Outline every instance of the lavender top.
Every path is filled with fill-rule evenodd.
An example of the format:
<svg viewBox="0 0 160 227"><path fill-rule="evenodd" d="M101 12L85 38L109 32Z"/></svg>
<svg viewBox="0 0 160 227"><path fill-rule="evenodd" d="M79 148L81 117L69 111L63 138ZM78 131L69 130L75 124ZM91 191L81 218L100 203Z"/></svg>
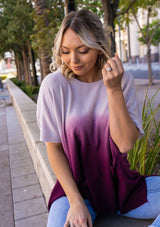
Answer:
<svg viewBox="0 0 160 227"><path fill-rule="evenodd" d="M89 200L96 212L101 213L115 213L118 209L122 214L141 205L147 201L146 194L146 188L145 177L134 171L129 170L129 164L126 158L126 154L121 154L110 136L109 127L109 113L106 89L102 80L91 83L82 82L74 78L68 80L62 75L60 70L48 75L43 81L40 90L37 105L37 119L40 130L40 140L46 142L62 143L68 161L75 180L82 196ZM128 73L124 73L122 80L122 87L125 100L128 111L131 118L140 132L139 137L143 135L142 121L135 92L133 77ZM65 194L58 180L51 194L49 202L49 207L54 200Z"/></svg>

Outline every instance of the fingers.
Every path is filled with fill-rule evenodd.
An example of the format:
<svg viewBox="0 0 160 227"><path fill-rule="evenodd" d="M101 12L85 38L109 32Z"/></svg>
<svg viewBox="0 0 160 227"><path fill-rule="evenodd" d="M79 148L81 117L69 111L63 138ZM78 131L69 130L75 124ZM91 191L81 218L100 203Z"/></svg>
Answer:
<svg viewBox="0 0 160 227"><path fill-rule="evenodd" d="M120 59L118 57L114 57L112 58L107 61L107 65L108 65L113 69L111 70L119 73L122 73L124 71L123 66Z"/></svg>
<svg viewBox="0 0 160 227"><path fill-rule="evenodd" d="M68 221L67 220L64 226L65 227L93 227L92 222L91 216L89 216L88 219L88 221L82 221L84 220L74 223L71 222L71 223Z"/></svg>
<svg viewBox="0 0 160 227"><path fill-rule="evenodd" d="M70 225L69 221L66 221L64 225L64 227L70 227Z"/></svg>
<svg viewBox="0 0 160 227"><path fill-rule="evenodd" d="M106 71L108 75L116 76L122 74L123 74L124 71L123 66L119 57L118 58L118 54L115 53L115 56L112 58L108 59L107 63L105 64L104 68Z"/></svg>
<svg viewBox="0 0 160 227"><path fill-rule="evenodd" d="M103 76L103 80L106 87L109 88L115 89L115 88L119 89L121 86L121 81L124 71L123 66L120 59L119 58L117 54L114 54L116 55L112 58L108 59L108 60L104 67L102 71Z"/></svg>
<svg viewBox="0 0 160 227"><path fill-rule="evenodd" d="M64 225L64 227L92 227L92 223L91 216L89 212L87 207L84 202L77 205L77 204L72 205L69 210L67 216L66 221Z"/></svg>
<svg viewBox="0 0 160 227"><path fill-rule="evenodd" d="M90 217L89 215L88 220L88 226L86 227L93 227L91 215Z"/></svg>

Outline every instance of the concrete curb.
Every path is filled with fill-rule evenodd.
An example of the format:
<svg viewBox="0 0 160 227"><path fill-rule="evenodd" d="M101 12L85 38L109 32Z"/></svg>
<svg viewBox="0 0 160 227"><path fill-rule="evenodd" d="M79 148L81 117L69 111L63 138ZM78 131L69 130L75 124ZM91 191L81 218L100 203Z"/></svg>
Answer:
<svg viewBox="0 0 160 227"><path fill-rule="evenodd" d="M30 154L33 161L33 164L37 175L46 201L48 204L49 197L52 189L55 184L56 180L56 178L52 171L47 157L47 153L45 144L39 140L40 131L37 124L36 117L36 103L35 103L20 89L10 80L7 80L6 82L8 89L10 95L20 124L21 125L25 140L27 145L29 149Z"/></svg>

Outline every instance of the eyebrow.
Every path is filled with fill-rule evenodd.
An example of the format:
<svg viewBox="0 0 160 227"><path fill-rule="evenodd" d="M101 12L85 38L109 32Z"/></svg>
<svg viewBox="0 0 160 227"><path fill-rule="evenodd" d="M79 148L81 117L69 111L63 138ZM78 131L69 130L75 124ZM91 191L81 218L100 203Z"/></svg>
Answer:
<svg viewBox="0 0 160 227"><path fill-rule="evenodd" d="M75 48L78 49L82 47L86 47L86 45L82 44L84 45L81 45ZM71 49L65 46L61 46L61 48L62 48Z"/></svg>

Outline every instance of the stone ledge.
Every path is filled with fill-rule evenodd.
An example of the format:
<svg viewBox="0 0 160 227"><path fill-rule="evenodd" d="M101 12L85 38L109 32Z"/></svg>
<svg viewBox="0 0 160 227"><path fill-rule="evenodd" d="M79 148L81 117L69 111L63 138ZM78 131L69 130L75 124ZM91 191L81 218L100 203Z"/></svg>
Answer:
<svg viewBox="0 0 160 227"><path fill-rule="evenodd" d="M23 131L26 143L29 149L30 154L33 161L34 167L40 183L46 202L47 204L52 189L56 181L56 178L52 171L48 161L46 147L44 143L40 142L39 137L40 132L36 120L36 104L24 93L11 81L7 80L6 82L17 116ZM122 217L117 215L111 216L102 216L97 218L94 227L107 227L105 226L119 227L123 226L124 227L146 227L153 222L150 220L140 220Z"/></svg>
<svg viewBox="0 0 160 227"><path fill-rule="evenodd" d="M20 89L10 80L7 80L6 82L12 101L14 107L19 121L23 131L24 137L30 153L36 173L38 177L46 202L47 204L52 189L56 181L56 177L54 176L53 171L52 171L48 161L46 148L45 144L40 141L39 138L40 133L39 130L36 119L36 103L35 103Z"/></svg>

